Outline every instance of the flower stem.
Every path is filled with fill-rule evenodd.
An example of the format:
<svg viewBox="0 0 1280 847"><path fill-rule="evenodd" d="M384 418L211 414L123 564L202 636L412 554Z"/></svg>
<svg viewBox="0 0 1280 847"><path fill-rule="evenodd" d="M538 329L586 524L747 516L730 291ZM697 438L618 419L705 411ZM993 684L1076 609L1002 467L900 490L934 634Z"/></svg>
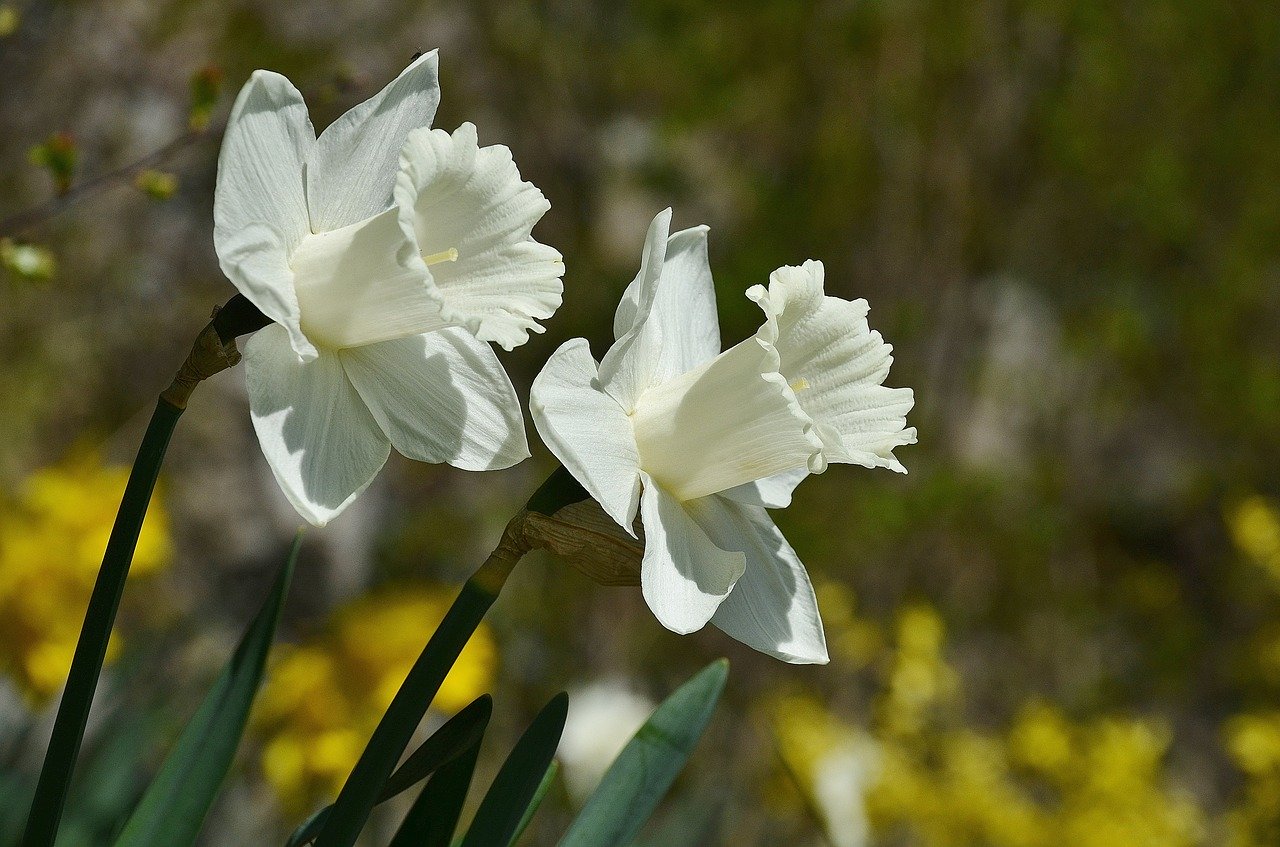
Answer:
<svg viewBox="0 0 1280 847"><path fill-rule="evenodd" d="M54 843L62 813L74 764L80 747L98 679L138 537L170 437L183 409L161 398L157 404L130 475L92 594L65 688L59 706L49 745L36 789L23 841L24 847L47 847Z"/></svg>
<svg viewBox="0 0 1280 847"><path fill-rule="evenodd" d="M315 847L347 847L354 844L387 780L452 666L501 590L513 568L529 549L523 533L524 511L509 522L497 547L484 563L464 585L456 600L412 667L334 803L325 826L316 839Z"/></svg>
<svg viewBox="0 0 1280 847"><path fill-rule="evenodd" d="M106 549L90 600L37 785L22 844L26 847L51 847L56 838L72 775L137 541L168 444L192 390L200 381L240 360L234 341L235 335L261 327L255 325L257 310L237 305L238 296L223 310L215 311L214 317L197 338L196 343L168 389L162 393L139 448Z"/></svg>

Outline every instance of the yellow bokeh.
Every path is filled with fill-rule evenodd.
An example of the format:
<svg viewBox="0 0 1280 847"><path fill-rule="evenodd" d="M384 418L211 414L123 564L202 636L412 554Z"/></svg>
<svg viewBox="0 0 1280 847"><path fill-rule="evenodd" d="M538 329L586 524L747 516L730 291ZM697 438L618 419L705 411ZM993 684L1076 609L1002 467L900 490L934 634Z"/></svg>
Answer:
<svg viewBox="0 0 1280 847"><path fill-rule="evenodd" d="M12 678L32 706L39 706L60 689L67 675L87 605L129 473L127 468L104 464L97 453L83 449L59 464L33 472L17 489L0 514L0 672ZM160 497L152 502L138 540L130 576L148 576L166 565L173 554L168 519ZM106 659L113 660L121 651L118 633L113 633Z"/></svg>
<svg viewBox="0 0 1280 847"><path fill-rule="evenodd" d="M412 665L454 599L453 591L401 584L378 589L336 610L324 630L306 643L277 649L256 705L253 722L262 739L261 769L275 790L283 806L292 813L302 813L312 802L336 795ZM451 715L488 690L496 672L498 650L488 626L481 624L448 674L432 704L438 712Z"/></svg>
<svg viewBox="0 0 1280 847"><path fill-rule="evenodd" d="M914 604L898 613L894 643L887 645L877 663L887 670L869 705L874 718L867 728L840 717L813 695L794 695L773 702L769 713L781 756L809 796L807 806L818 811L834 844L900 843L929 847L1097 847L1187 847L1204 843L1208 815L1170 781L1165 764L1173 734L1163 720L1115 715L1080 721L1040 698L1027 701L1003 730L965 724L965 693L946 655L946 627L936 609ZM1237 760L1248 759L1250 768L1280 775L1280 714L1238 722L1230 741ZM823 794L823 784L860 785L860 796L843 803Z"/></svg>
<svg viewBox="0 0 1280 847"><path fill-rule="evenodd" d="M1265 569L1275 581L1280 582L1280 510L1276 503L1263 496L1254 494L1244 498L1227 511L1226 519L1235 547L1246 557Z"/></svg>

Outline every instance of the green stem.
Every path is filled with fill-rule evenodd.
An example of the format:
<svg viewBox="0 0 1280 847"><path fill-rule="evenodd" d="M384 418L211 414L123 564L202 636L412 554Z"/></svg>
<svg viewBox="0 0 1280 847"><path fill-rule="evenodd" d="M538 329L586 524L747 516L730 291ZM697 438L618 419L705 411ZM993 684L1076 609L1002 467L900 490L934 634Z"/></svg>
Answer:
<svg viewBox="0 0 1280 847"><path fill-rule="evenodd" d="M50 847L56 837L75 761L82 741L96 686L140 531L168 443L183 410L161 398L149 423L127 484L92 594L65 688L59 706L49 746L37 785L23 841L24 847Z"/></svg>
<svg viewBox="0 0 1280 847"><path fill-rule="evenodd" d="M220 309L215 309L213 318L200 334L169 388L161 394L128 480L90 600L36 789L23 840L23 847L51 847L55 842L72 775L138 538L171 435L192 391L199 382L240 361L234 338L265 326L270 321L240 294Z"/></svg>
<svg viewBox="0 0 1280 847"><path fill-rule="evenodd" d="M510 522L497 548L480 568L464 585L458 597L424 648L391 703L333 805L328 820L315 841L315 847L347 847L354 844L391 773L448 673L500 591L513 567L528 549L523 539L521 514Z"/></svg>

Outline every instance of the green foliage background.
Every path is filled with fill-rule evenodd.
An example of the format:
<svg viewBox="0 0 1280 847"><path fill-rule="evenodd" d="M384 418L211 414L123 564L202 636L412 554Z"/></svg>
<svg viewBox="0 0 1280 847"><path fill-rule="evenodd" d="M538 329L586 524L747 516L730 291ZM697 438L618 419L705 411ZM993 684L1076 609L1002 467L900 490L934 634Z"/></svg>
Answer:
<svg viewBox="0 0 1280 847"><path fill-rule="evenodd" d="M785 692L820 700L849 727L875 726L897 658L894 624L912 603L936 609L964 695L948 706L947 730L1002 735L1028 702L1045 702L1081 725L1110 715L1159 722L1172 737L1151 780L1199 809L1187 843L1268 843L1280 821L1280 762L1246 775L1228 750L1232 718L1280 709L1280 665L1263 660L1280 618L1280 579L1230 538L1230 517L1247 496L1280 496L1280 7L1257 2L992 0L957 3L920 0L559 2L199 2L7 2L18 23L0 42L0 221L52 196L56 182L27 153L60 131L75 139L75 183L134 161L188 131L191 77L211 64L224 74L211 129L156 166L179 177L167 201L122 180L11 236L52 251L58 270L44 282L7 270L0 281L0 479L7 488L85 442L127 461L149 408L212 306L233 294L213 257L211 209L219 126L237 86L258 66L286 73L307 96L318 128L375 90L418 50L440 47L443 98L436 126L475 121L482 143L504 143L553 205L536 234L566 255L565 304L541 337L503 358L522 395L546 356L565 339L584 334L602 354L619 294L634 273L647 220L670 204L678 227L707 222L726 341L753 331L759 315L742 293L779 265L822 258L830 294L870 299L872 322L897 348L890 384L915 388L920 445L899 451L909 477L840 466L806 483L779 522L819 583L843 585L864 644L823 669L781 667L710 631L682 639L660 629L635 590L600 588L548 557L526 561L492 614L502 658L494 731L512 740L542 702L567 681L621 674L658 697L718 653L734 661L725 705L664 812L690 844L820 843L820 822L779 775L766 705ZM260 597L295 524L253 444L238 371L200 389L172 446L164 491L178 550L153 612L125 624L148 634L116 670L117 698L146 705L137 735L165 739L217 663L209 634L228 642ZM553 464L536 442L532 462L483 477L398 460L352 512L308 541L282 628L296 639L316 630L330 607L390 578L459 583ZM873 827L872 844L1024 844L956 820L944 842L906 815L888 814ZM285 832L278 810L255 796L255 755L244 749L242 773L211 820L249 819ZM573 806L563 793L549 797L527 843L552 844ZM32 731L17 703L0 733L16 751Z"/></svg>

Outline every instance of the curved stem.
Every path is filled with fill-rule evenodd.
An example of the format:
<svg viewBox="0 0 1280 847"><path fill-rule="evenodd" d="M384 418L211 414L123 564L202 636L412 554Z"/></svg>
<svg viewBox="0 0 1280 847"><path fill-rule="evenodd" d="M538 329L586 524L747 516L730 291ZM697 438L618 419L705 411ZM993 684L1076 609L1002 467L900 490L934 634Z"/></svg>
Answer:
<svg viewBox="0 0 1280 847"><path fill-rule="evenodd" d="M196 343L169 388L162 393L139 448L104 555L90 600L35 792L22 844L26 847L51 847L55 840L107 648L142 525L171 435L192 391L200 381L240 361L234 342L235 335L257 329L257 310L239 305L214 312L214 317L197 338ZM225 311L232 313L219 322L218 317ZM225 340L222 332L232 333Z"/></svg>
<svg viewBox="0 0 1280 847"><path fill-rule="evenodd" d="M76 758L78 754L107 647L138 537L170 437L183 410L162 398L157 404L130 475L92 594L65 688L59 706L50 742L36 789L23 841L24 847L48 847L54 843Z"/></svg>

